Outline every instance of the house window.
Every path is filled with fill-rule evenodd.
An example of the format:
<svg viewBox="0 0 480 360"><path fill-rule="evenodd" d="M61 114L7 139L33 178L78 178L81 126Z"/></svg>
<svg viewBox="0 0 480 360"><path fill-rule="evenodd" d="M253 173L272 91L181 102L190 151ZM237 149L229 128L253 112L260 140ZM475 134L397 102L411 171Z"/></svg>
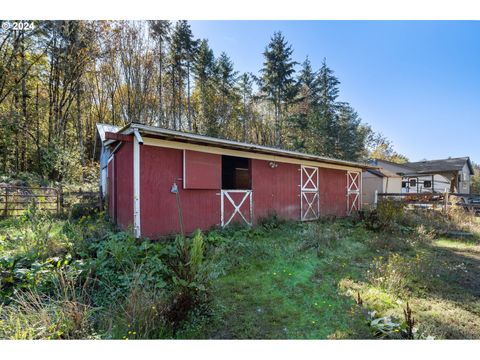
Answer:
<svg viewBox="0 0 480 360"><path fill-rule="evenodd" d="M432 186L432 181L430 180L425 180L423 183L424 188L431 188Z"/></svg>
<svg viewBox="0 0 480 360"><path fill-rule="evenodd" d="M402 181L402 188L406 188L407 186L407 181Z"/></svg>
<svg viewBox="0 0 480 360"><path fill-rule="evenodd" d="M251 164L250 160L246 158L222 155L222 189L233 190L251 190Z"/></svg>
<svg viewBox="0 0 480 360"><path fill-rule="evenodd" d="M417 180L415 179L410 179L409 182L409 186L412 187L416 187L417 185Z"/></svg>

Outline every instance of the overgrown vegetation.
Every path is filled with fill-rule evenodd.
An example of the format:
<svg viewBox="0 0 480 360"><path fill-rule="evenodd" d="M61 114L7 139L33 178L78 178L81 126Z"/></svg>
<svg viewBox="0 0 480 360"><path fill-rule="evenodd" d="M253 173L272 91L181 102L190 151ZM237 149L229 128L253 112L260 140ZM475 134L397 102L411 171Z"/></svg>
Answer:
<svg viewBox="0 0 480 360"><path fill-rule="evenodd" d="M33 209L20 218L1 220L0 228L0 338L19 339L86 339L207 338L395 338L403 339L444 338L480 338L480 222L455 212L445 216L433 213L391 210L396 204L389 204L373 213L363 213L363 219L325 220L307 223L284 222L274 216L264 219L254 228L232 227L203 234L198 231L189 238L178 237L159 241L135 240L130 233L113 230L102 212L72 220L54 218ZM469 229L475 236L467 238L445 238L447 229ZM378 218L382 226L372 226L370 218Z"/></svg>

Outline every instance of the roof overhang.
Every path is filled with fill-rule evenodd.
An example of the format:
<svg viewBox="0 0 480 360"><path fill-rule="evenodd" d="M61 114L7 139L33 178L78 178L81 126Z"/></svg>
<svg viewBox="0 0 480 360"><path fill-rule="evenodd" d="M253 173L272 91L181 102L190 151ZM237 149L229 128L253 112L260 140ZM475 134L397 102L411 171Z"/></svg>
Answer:
<svg viewBox="0 0 480 360"><path fill-rule="evenodd" d="M151 126L135 123L131 123L118 130L118 134L127 135L133 135L137 136L136 133L141 136L163 139L174 141L206 145L235 150L239 150L256 153L292 158L345 166L362 169L378 169L378 167L362 163L355 162L308 154L259 145L252 144L217 138L201 135L177 131ZM116 140L106 140L106 145Z"/></svg>

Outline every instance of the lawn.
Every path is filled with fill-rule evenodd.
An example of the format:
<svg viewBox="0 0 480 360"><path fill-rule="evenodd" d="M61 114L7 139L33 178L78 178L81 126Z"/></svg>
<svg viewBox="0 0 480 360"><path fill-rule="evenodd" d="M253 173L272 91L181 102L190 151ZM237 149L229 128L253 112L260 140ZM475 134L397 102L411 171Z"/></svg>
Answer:
<svg viewBox="0 0 480 360"><path fill-rule="evenodd" d="M470 219L467 225L473 236L451 239L442 228L453 221L417 215L378 230L366 220L341 219L304 223L284 222L272 218L251 229L238 227L201 234L189 239L168 239L161 242L137 241L127 232L118 232L105 221L102 213L76 219L53 219L35 213L21 219L0 221L0 296L0 338L116 338L120 339L157 338L246 339L338 339L403 338L405 329L404 310L409 303L414 319L414 337L420 339L480 339L480 246L479 219Z"/></svg>

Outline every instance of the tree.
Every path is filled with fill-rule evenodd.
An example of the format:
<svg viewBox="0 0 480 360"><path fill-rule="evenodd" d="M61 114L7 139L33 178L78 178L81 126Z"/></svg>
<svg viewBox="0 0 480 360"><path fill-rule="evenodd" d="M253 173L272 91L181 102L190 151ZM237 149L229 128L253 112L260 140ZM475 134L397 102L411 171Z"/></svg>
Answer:
<svg viewBox="0 0 480 360"><path fill-rule="evenodd" d="M213 79L215 74L215 60L213 52L210 47L207 40L201 40L199 44L197 56L194 65L194 69L195 85L198 91L199 97L199 104L198 119L195 121L193 130L203 132L209 135L215 136L218 132L218 123L209 104L212 94L212 88L214 85ZM203 126L203 131L200 130Z"/></svg>
<svg viewBox="0 0 480 360"><path fill-rule="evenodd" d="M244 73L239 77L238 86L238 91L241 97L242 105L241 115L242 129L242 135L241 139L245 142L247 141L247 136L249 128L249 123L251 119L253 114L252 107L252 103L254 95L253 92L253 87L254 79L252 73Z"/></svg>
<svg viewBox="0 0 480 360"><path fill-rule="evenodd" d="M333 70L328 67L326 63L326 59L324 59L321 67L318 73L317 79L318 83L318 103L315 115L312 122L313 134L322 136L315 138L312 147L314 152L324 155L333 157L339 144L337 135L338 131L338 105L336 102L339 92L339 80L333 75Z"/></svg>
<svg viewBox="0 0 480 360"><path fill-rule="evenodd" d="M157 45L158 67L158 79L157 86L159 106L159 118L157 124L159 126L168 126L165 122L164 104L163 93L163 84L162 77L164 70L163 66L163 62L165 55L165 45L169 40L171 28L171 22L168 20L155 20L149 22L150 26L150 31L152 36L155 40Z"/></svg>
<svg viewBox="0 0 480 360"><path fill-rule="evenodd" d="M265 50L263 54L265 59L261 71L261 77L260 82L262 92L264 92L266 99L272 103L274 111L275 144L280 147L282 142L283 114L296 95L297 90L296 83L294 78L296 62L292 60L293 49L285 39L281 32L275 32Z"/></svg>
<svg viewBox="0 0 480 360"><path fill-rule="evenodd" d="M372 133L370 137L367 141L368 147L370 148L369 153L369 158L374 159L380 159L389 161L401 164L409 161L407 157L396 152L393 148L392 143L381 134L376 133Z"/></svg>
<svg viewBox="0 0 480 360"><path fill-rule="evenodd" d="M220 96L220 105L219 118L220 126L224 125L229 119L232 108L229 103L232 98L234 87L237 77L238 72L235 71L233 63L226 53L222 52L216 62L215 69L216 80Z"/></svg>
<svg viewBox="0 0 480 360"><path fill-rule="evenodd" d="M476 163L472 162L472 166L474 171L474 175L471 178L471 182L470 193L473 194L480 194L480 165Z"/></svg>

